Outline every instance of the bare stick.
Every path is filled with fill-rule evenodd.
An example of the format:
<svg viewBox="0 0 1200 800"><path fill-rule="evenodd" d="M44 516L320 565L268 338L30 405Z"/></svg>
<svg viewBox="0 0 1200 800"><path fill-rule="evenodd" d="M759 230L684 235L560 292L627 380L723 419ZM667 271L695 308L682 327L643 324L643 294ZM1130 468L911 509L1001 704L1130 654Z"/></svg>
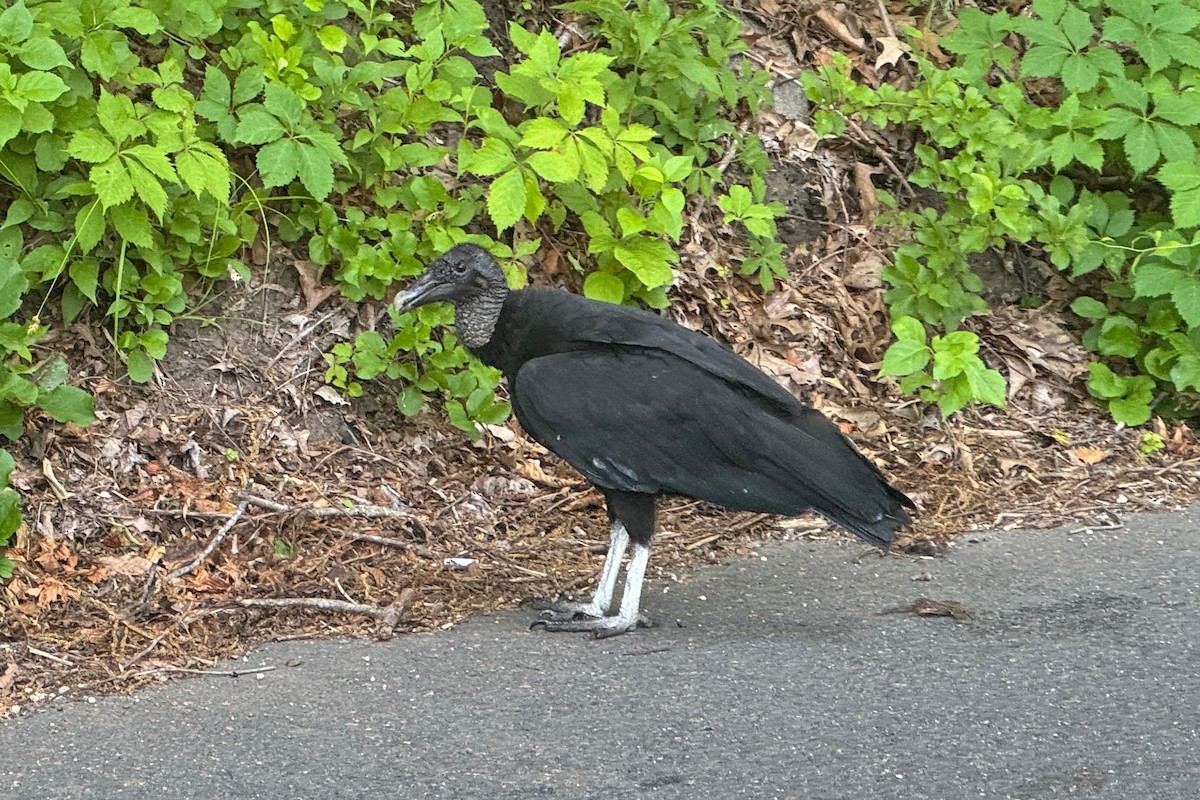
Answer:
<svg viewBox="0 0 1200 800"><path fill-rule="evenodd" d="M68 666L69 667L74 666L74 663L68 659L27 645L28 652L51 661Z"/></svg>
<svg viewBox="0 0 1200 800"><path fill-rule="evenodd" d="M894 38L896 37L896 32L883 0L877 0L877 6L880 13L880 16L888 36Z"/></svg>
<svg viewBox="0 0 1200 800"><path fill-rule="evenodd" d="M267 666L242 670L205 670L179 667L165 666L138 673L137 678L163 672L173 672L198 675L228 677L234 678L245 675L274 671L277 666Z"/></svg>
<svg viewBox="0 0 1200 800"><path fill-rule="evenodd" d="M249 504L249 500L243 499L234 512L223 526L213 537L197 557L192 561L168 574L163 582L168 582L182 576L190 573L194 570L217 548L232 529L241 518Z"/></svg>
<svg viewBox="0 0 1200 800"><path fill-rule="evenodd" d="M381 607L325 598L276 598L258 599L254 598L238 600L239 606L253 608L305 608L346 613L363 614L380 620L385 630L390 631L398 624L401 616L411 603L416 593L412 588L406 588L395 602L386 607Z"/></svg>
<svg viewBox="0 0 1200 800"><path fill-rule="evenodd" d="M370 519L400 517L412 516L410 511L370 505L347 508L331 507L320 508L308 507L292 507L271 501L264 498L246 493L241 496L244 501L252 505L276 512L285 513L295 513L316 518L349 517Z"/></svg>

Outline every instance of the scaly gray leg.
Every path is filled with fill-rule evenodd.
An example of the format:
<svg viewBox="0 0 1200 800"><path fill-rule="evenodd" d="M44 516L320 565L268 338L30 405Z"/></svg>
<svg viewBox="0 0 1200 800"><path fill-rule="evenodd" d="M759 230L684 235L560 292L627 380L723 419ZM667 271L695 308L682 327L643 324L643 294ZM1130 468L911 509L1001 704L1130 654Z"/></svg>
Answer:
<svg viewBox="0 0 1200 800"><path fill-rule="evenodd" d="M587 603L560 602L541 612L541 619L552 621L568 621L582 615L595 618L607 615L615 589L621 562L630 539L622 523L615 520L611 527L609 548L596 591L591 601Z"/></svg>
<svg viewBox="0 0 1200 800"><path fill-rule="evenodd" d="M650 547L635 542L627 570L623 599L618 614L614 616L601 616L597 618L577 620L566 618L539 619L530 627L541 627L550 632L592 632L597 639L621 634L637 627L650 627L653 623L640 613L640 596Z"/></svg>

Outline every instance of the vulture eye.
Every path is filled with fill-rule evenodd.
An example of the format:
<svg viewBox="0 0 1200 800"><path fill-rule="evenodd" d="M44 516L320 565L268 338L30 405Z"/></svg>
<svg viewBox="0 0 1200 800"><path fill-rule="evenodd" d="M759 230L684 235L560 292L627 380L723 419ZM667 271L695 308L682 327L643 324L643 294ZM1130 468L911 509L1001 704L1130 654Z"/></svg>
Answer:
<svg viewBox="0 0 1200 800"><path fill-rule="evenodd" d="M467 270L467 266L465 262L461 261L456 261L452 263L452 271L457 276L462 276L466 274Z"/></svg>

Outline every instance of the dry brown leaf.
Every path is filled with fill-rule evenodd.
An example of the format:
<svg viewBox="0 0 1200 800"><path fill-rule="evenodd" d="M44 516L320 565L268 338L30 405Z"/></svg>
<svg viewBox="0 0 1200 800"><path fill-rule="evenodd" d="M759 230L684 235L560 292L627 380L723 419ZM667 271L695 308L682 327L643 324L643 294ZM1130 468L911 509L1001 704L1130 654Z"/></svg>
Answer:
<svg viewBox="0 0 1200 800"><path fill-rule="evenodd" d="M96 559L97 566L108 573L131 577L138 577L146 575L152 565L150 561L144 557L133 553L128 553L115 556L101 556Z"/></svg>
<svg viewBox="0 0 1200 800"><path fill-rule="evenodd" d="M9 663L4 672L0 677L0 692L6 692L11 689L16 677L19 672L19 667L14 663Z"/></svg>
<svg viewBox="0 0 1200 800"><path fill-rule="evenodd" d="M550 475L543 470L539 462L532 460L524 460L516 462L515 471L524 477L535 482L556 488L560 488L574 485L574 481L566 480Z"/></svg>
<svg viewBox="0 0 1200 800"><path fill-rule="evenodd" d="M29 595L36 597L36 605L41 608L58 601L78 598L81 593L80 589L69 585L53 577L43 576L40 580L38 585L28 590Z"/></svg>
<svg viewBox="0 0 1200 800"><path fill-rule="evenodd" d="M324 270L323 266L310 261L297 259L294 264L305 300L307 313L312 311L337 290L336 286L320 286L320 279Z"/></svg>
<svg viewBox="0 0 1200 800"><path fill-rule="evenodd" d="M1112 454L1108 451L1096 448L1079 446L1079 447L1069 448L1069 452L1085 464L1096 464L1107 458Z"/></svg>
<svg viewBox="0 0 1200 800"><path fill-rule="evenodd" d="M878 70L885 66L893 66L897 64L900 58L907 54L909 48L905 43L894 37L884 36L876 39L882 46L882 50L880 54L877 58L874 65L876 70Z"/></svg>
<svg viewBox="0 0 1200 800"><path fill-rule="evenodd" d="M876 289L882 287L881 273L883 259L877 252L871 251L865 253L846 273L843 278L843 282L847 287L862 290Z"/></svg>

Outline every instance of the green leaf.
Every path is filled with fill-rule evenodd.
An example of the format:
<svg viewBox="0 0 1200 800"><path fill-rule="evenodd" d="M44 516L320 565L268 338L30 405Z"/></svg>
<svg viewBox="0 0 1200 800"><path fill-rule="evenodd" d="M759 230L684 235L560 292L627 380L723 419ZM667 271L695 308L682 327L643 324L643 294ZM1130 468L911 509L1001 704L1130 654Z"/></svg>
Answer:
<svg viewBox="0 0 1200 800"><path fill-rule="evenodd" d="M276 118L260 106L253 106L243 110L239 114L239 122L236 129L236 138L241 142L249 144L258 144L275 143L285 135L286 131Z"/></svg>
<svg viewBox="0 0 1200 800"><path fill-rule="evenodd" d="M578 162L573 162L561 153L550 151L533 152L526 160L526 164L543 179L556 183L563 183L575 180L579 176L580 166Z"/></svg>
<svg viewBox="0 0 1200 800"><path fill-rule="evenodd" d="M24 42L32 33L34 21L32 14L27 10L24 0L19 0L0 13L0 38L14 43Z"/></svg>
<svg viewBox="0 0 1200 800"><path fill-rule="evenodd" d="M256 157L256 163L264 184L268 187L283 186L291 182L297 175L300 158L296 151L297 147L293 140L284 138L273 142L262 147Z"/></svg>
<svg viewBox="0 0 1200 800"><path fill-rule="evenodd" d="M1116 355L1128 358L1134 358L1141 349L1142 343L1140 331L1135 321L1123 316L1115 315L1105 319L1101 326L1098 340L1099 352L1104 355Z"/></svg>
<svg viewBox="0 0 1200 800"><path fill-rule="evenodd" d="M556 120L550 118L538 117L522 125L522 137L519 143L522 146L542 150L549 149L557 146L568 135L568 129Z"/></svg>
<svg viewBox="0 0 1200 800"><path fill-rule="evenodd" d="M120 70L136 66L137 58L130 52L127 38L117 30L101 30L90 31L83 39L80 50L80 61L85 69L95 73L104 80L112 80Z"/></svg>
<svg viewBox="0 0 1200 800"><path fill-rule="evenodd" d="M96 108L96 119L115 141L120 143L143 135L147 129L144 123L138 119L130 97L124 93L113 94L101 89Z"/></svg>
<svg viewBox="0 0 1200 800"><path fill-rule="evenodd" d="M886 352L879 372L880 376L905 376L922 371L928 363L932 355L930 350L924 342L922 334L922 341L906 338L900 338L890 346Z"/></svg>
<svg viewBox="0 0 1200 800"><path fill-rule="evenodd" d="M1130 426L1140 426L1149 420L1152 414L1149 404L1143 400L1122 398L1111 400L1108 407L1115 421Z"/></svg>
<svg viewBox="0 0 1200 800"><path fill-rule="evenodd" d="M221 168L212 164L211 158L193 151L184 151L176 154L176 167L179 175L186 187L198 197L208 188L209 182L208 171ZM221 196L216 199L225 199Z"/></svg>
<svg viewBox="0 0 1200 800"><path fill-rule="evenodd" d="M297 94L282 84L276 83L269 83L265 86L263 104L266 110L283 121L292 125L298 124L304 115L305 103Z"/></svg>
<svg viewBox="0 0 1200 800"><path fill-rule="evenodd" d="M256 64L241 71L234 80L232 101L235 105L245 103L259 96L263 91L265 80L263 69Z"/></svg>
<svg viewBox="0 0 1200 800"><path fill-rule="evenodd" d="M137 195L155 214L161 220L166 209L167 199L166 193L159 181L146 169L136 162L128 162L127 168Z"/></svg>
<svg viewBox="0 0 1200 800"><path fill-rule="evenodd" d="M898 339L917 342L924 346L927 338L925 329L921 322L915 318L908 316L901 316L894 319L891 324L891 329Z"/></svg>
<svg viewBox="0 0 1200 800"><path fill-rule="evenodd" d="M0 488L9 486L9 479L12 472L15 468L15 460L7 450L0 448Z"/></svg>
<svg viewBox="0 0 1200 800"><path fill-rule="evenodd" d="M194 107L195 113L204 118L214 122L224 119L229 116L232 97L230 81L223 71L210 64L205 67L205 76L202 90L199 98Z"/></svg>
<svg viewBox="0 0 1200 800"><path fill-rule="evenodd" d="M612 250L618 262L635 274L644 286L651 289L672 283L675 276L671 265L677 262L678 256L668 243L660 239L641 235L635 237L620 239Z"/></svg>
<svg viewBox="0 0 1200 800"><path fill-rule="evenodd" d="M177 177L166 152L161 148L143 144L139 144L127 149L126 153L138 161L155 176L161 180L177 184Z"/></svg>
<svg viewBox="0 0 1200 800"><path fill-rule="evenodd" d="M132 198L134 190L133 183L129 174L119 157L113 157L107 161L92 168L89 175L97 196L107 209L126 202Z"/></svg>
<svg viewBox="0 0 1200 800"><path fill-rule="evenodd" d="M68 144L67 151L74 158L89 163L98 163L108 160L116 153L116 145L100 132L92 128L86 128L74 134Z"/></svg>
<svg viewBox="0 0 1200 800"><path fill-rule="evenodd" d="M1103 319L1108 316L1109 312L1105 304L1091 297L1085 296L1077 297L1072 303L1071 308L1073 312L1082 317L1089 319Z"/></svg>
<svg viewBox="0 0 1200 800"><path fill-rule="evenodd" d="M294 148L294 153L297 159L297 173L301 182L314 199L318 201L324 200L332 189L334 178L334 173L331 161L326 155L316 148L298 142Z"/></svg>
<svg viewBox="0 0 1200 800"><path fill-rule="evenodd" d="M15 402L0 397L0 434L12 441L20 438L24 430L23 422L24 416L23 408Z"/></svg>
<svg viewBox="0 0 1200 800"><path fill-rule="evenodd" d="M978 367L966 369L965 374L973 399L1003 408L1006 404L1006 383L1002 375L996 370L985 368Z"/></svg>
<svg viewBox="0 0 1200 800"><path fill-rule="evenodd" d="M424 396L420 389L415 386L410 385L401 392L397 399L397 408L406 416L413 416L421 409L424 403Z"/></svg>
<svg viewBox="0 0 1200 800"><path fill-rule="evenodd" d="M1027 51L1021 62L1021 73L1023 77L1044 77L1056 75L1060 73L1068 55L1067 51L1057 47L1041 46L1036 46Z"/></svg>
<svg viewBox="0 0 1200 800"><path fill-rule="evenodd" d="M1089 375L1087 385L1090 392L1098 398L1103 399L1117 398L1124 396L1127 390L1126 379L1117 375L1106 365L1096 362L1088 365Z"/></svg>
<svg viewBox="0 0 1200 800"><path fill-rule="evenodd" d="M134 204L123 204L109 209L108 214L118 235L129 243L148 249L155 247L155 242L151 226L145 210Z"/></svg>
<svg viewBox="0 0 1200 800"><path fill-rule="evenodd" d="M1090 43L1095 32L1090 16L1085 11L1072 4L1068 4L1058 23L1070 43L1077 51L1083 49Z"/></svg>
<svg viewBox="0 0 1200 800"><path fill-rule="evenodd" d="M625 295L624 283L617 276L603 272L593 272L586 277L583 288L585 296L600 301L616 304L623 302Z"/></svg>
<svg viewBox="0 0 1200 800"><path fill-rule="evenodd" d="M28 280L15 259L0 258L0 320L6 319L20 308L22 301L22 296L29 288ZM0 362L0 375L5 372L2 362ZM7 349L0 345L0 354Z"/></svg>
<svg viewBox="0 0 1200 800"><path fill-rule="evenodd" d="M338 27L333 25L326 25L319 29L317 33L318 38L325 50L332 52L342 53L350 41L345 31Z"/></svg>
<svg viewBox="0 0 1200 800"><path fill-rule="evenodd" d="M519 169L513 168L501 175L492 182L487 192L487 211L498 231L503 231L513 226L526 209L527 193L524 179Z"/></svg>
<svg viewBox="0 0 1200 800"><path fill-rule="evenodd" d="M1146 261L1137 266L1132 277L1132 285L1137 296L1144 297L1154 297L1169 294L1187 278L1186 274L1180 269L1156 261Z"/></svg>
<svg viewBox="0 0 1200 800"><path fill-rule="evenodd" d="M105 230L105 219L103 207L99 198L82 207L77 214L75 222L76 244L83 255L91 252L99 242Z"/></svg>
<svg viewBox="0 0 1200 800"><path fill-rule="evenodd" d="M57 75L46 72L35 71L22 74L16 83L16 91L19 95L32 102L43 103L50 102L56 99L68 90L67 85Z"/></svg>
<svg viewBox="0 0 1200 800"><path fill-rule="evenodd" d="M94 420L94 410L92 397L85 391L69 385L62 385L49 392L40 393L36 404L56 421L64 423L69 422L82 426L91 424Z"/></svg>
<svg viewBox="0 0 1200 800"><path fill-rule="evenodd" d="M148 10L131 6L117 7L108 17L108 21L113 25L124 28L132 28L144 36L149 36L162 30L162 26L157 15Z"/></svg>
<svg viewBox="0 0 1200 800"><path fill-rule="evenodd" d="M146 383L153 377L154 361L141 349L135 349L128 352L126 364L130 379L137 383Z"/></svg>
<svg viewBox="0 0 1200 800"><path fill-rule="evenodd" d="M60 354L55 354L43 364L37 377L37 385L40 393L49 392L61 386L65 385L68 374L68 368L65 360Z"/></svg>
<svg viewBox="0 0 1200 800"><path fill-rule="evenodd" d="M507 144L493 137L487 137L479 148L473 152L464 168L476 175L483 176L491 176L509 169L515 164L515 158L512 151Z"/></svg>
<svg viewBox="0 0 1200 800"><path fill-rule="evenodd" d="M98 283L99 269L99 262L94 259L74 259L68 269L68 274L76 288L93 303L97 302L96 292Z"/></svg>
<svg viewBox="0 0 1200 800"><path fill-rule="evenodd" d="M1174 94L1155 97L1155 116L1169 121L1177 125L1186 126L1200 124L1200 94L1193 89L1185 94Z"/></svg>
<svg viewBox="0 0 1200 800"><path fill-rule="evenodd" d="M139 341L141 345L150 356L155 359L160 359L165 356L169 338L167 332L161 329L155 328L147 331L139 336Z"/></svg>
<svg viewBox="0 0 1200 800"><path fill-rule="evenodd" d="M1200 164L1193 162L1169 162L1159 169L1156 175L1157 180L1172 192L1171 205L1172 217L1175 225L1180 228L1188 228L1200 226Z"/></svg>
<svg viewBox="0 0 1200 800"><path fill-rule="evenodd" d="M1171 296L1180 315L1193 330L1200 330L1200 275L1192 274L1187 276L1187 280L1176 287Z"/></svg>
<svg viewBox="0 0 1200 800"><path fill-rule="evenodd" d="M1134 170L1139 173L1147 171L1159 160L1160 152L1154 132L1154 125L1147 123L1139 123L1126 135L1123 142L1125 154Z"/></svg>

